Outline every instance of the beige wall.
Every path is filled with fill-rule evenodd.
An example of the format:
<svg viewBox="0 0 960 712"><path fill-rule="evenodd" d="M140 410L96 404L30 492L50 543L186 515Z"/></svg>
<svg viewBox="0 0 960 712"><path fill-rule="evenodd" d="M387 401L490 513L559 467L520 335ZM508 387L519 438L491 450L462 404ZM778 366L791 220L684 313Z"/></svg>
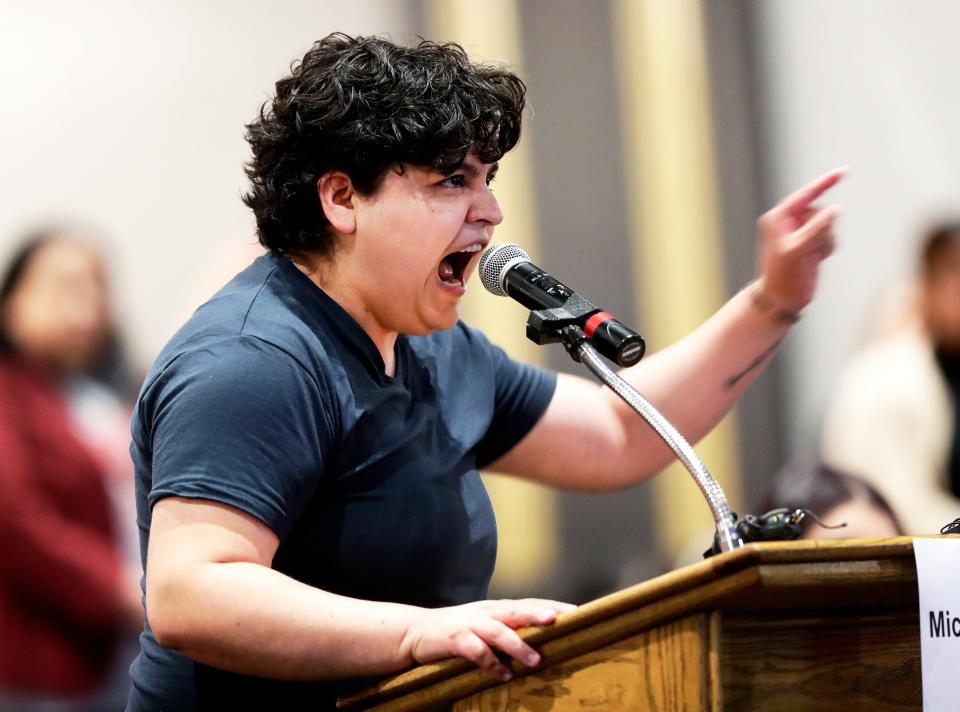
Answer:
<svg viewBox="0 0 960 712"><path fill-rule="evenodd" d="M103 231L111 243L112 271L133 354L140 365L146 364L202 297L244 262L254 248L253 219L238 197L246 182L241 169L247 154L242 131L287 65L316 39L337 30L355 34L390 33L405 42L415 33L413 2L358 0L348 3L169 0L165 2L89 0L4 0L0 5L0 68L2 157L0 161L0 253L6 254L17 235L33 224L57 218L82 220Z"/></svg>
<svg viewBox="0 0 960 712"><path fill-rule="evenodd" d="M852 172L835 194L846 210L840 221L840 247L824 271L819 297L788 342L787 420L794 451L811 458L822 412L840 366L861 338L884 296L912 271L918 230L933 214L960 213L960 94L956 91L960 62L956 50L960 5L949 0L925 0L919 4L894 0L806 0L757 2L757 63L762 76L763 159L768 179L764 191L773 198L836 165L849 164Z"/></svg>

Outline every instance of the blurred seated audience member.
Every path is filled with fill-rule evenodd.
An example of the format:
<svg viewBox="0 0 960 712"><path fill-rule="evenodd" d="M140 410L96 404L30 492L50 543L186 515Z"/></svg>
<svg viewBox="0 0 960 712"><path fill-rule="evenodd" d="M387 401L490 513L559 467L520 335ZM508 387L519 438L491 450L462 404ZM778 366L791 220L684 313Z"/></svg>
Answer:
<svg viewBox="0 0 960 712"><path fill-rule="evenodd" d="M931 534L960 515L960 438L958 432L960 397L960 223L940 224L930 231L922 246L915 297L910 311L914 318L903 321L895 331L873 341L854 356L841 375L825 420L822 457L827 464L862 477L893 503L906 534Z"/></svg>
<svg viewBox="0 0 960 712"><path fill-rule="evenodd" d="M759 516L780 508L809 510L827 526L820 526L814 517L808 516L802 520L800 539L815 540L829 540L894 537L903 534L898 518L884 497L862 479L841 472L822 464L796 462L785 467L778 473L752 514ZM711 525L687 541L671 566L675 569L702 561L704 550L708 548L715 531ZM846 526L829 529L844 522Z"/></svg>
<svg viewBox="0 0 960 712"><path fill-rule="evenodd" d="M810 510L827 526L820 526L813 517L808 516L803 520L800 538L813 540L894 537L902 533L897 517L887 501L872 487L861 479L838 471L824 465L797 463L784 468L775 479L762 505L760 514L779 508ZM829 529L843 523L847 525Z"/></svg>
<svg viewBox="0 0 960 712"><path fill-rule="evenodd" d="M137 577L123 548L136 532L124 531L121 517L134 522L132 491L132 466L127 455L129 410L100 377L119 374L108 362L116 354L103 265L97 253L77 234L64 230L50 230L32 235L16 253L0 280L0 543L0 710L88 710L123 709L127 689L110 691L110 679L116 679L117 645L143 624Z"/></svg>

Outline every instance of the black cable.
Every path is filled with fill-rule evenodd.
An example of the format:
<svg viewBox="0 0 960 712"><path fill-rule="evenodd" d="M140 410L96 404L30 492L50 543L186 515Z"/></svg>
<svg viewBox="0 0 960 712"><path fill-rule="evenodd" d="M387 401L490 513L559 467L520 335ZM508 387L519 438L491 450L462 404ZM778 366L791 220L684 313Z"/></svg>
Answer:
<svg viewBox="0 0 960 712"><path fill-rule="evenodd" d="M940 531L941 534L960 534L960 518L957 518L950 523L942 527Z"/></svg>

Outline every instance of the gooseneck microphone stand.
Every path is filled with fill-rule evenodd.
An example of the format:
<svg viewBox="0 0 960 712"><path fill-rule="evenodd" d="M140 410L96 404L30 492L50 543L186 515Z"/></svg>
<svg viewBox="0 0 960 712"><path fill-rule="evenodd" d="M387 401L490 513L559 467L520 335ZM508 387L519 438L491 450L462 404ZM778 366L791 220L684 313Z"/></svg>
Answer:
<svg viewBox="0 0 960 712"><path fill-rule="evenodd" d="M716 530L716 543L720 551L729 551L743 546L743 541L738 533L735 516L729 508L725 494L699 457L681 433L648 401L634 388L607 365L578 325L568 325L560 328L556 334L574 360L583 363L602 383L608 387L648 423L677 456L691 475L706 499L714 518ZM543 326L545 319L534 319ZM553 334L543 334L548 338Z"/></svg>
<svg viewBox="0 0 960 712"><path fill-rule="evenodd" d="M539 306L531 310L526 327L527 337L539 345L561 342L575 361L584 363L591 372L649 424L682 462L707 500L715 521L716 529L713 545L704 556L743 547L744 539L722 489L686 440L667 419L634 388L606 365L584 328L601 310L531 264L525 251L515 244L493 245L485 251L479 265L480 277L487 290L498 296L511 296L529 308ZM643 339L624 328L620 335L632 334L618 345L602 340L597 340L607 356L622 366L631 366L640 359L644 350ZM508 283L508 275L517 267L521 268L511 279L522 273L519 287L534 287L529 294L514 294Z"/></svg>

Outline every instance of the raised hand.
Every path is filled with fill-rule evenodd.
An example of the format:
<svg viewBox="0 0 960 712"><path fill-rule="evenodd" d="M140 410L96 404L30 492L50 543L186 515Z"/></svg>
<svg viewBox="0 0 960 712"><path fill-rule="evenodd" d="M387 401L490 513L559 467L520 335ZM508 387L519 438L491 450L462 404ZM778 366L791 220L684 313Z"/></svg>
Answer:
<svg viewBox="0 0 960 712"><path fill-rule="evenodd" d="M575 608L572 604L540 599L482 601L459 606L435 609L425 609L409 628L403 640L403 647L416 662L423 663L454 656L466 658L497 679L505 681L512 677L510 669L498 657L494 650L502 651L530 668L540 663L540 655L522 640L514 629L534 625L547 625L554 622L558 614Z"/></svg>
<svg viewBox="0 0 960 712"><path fill-rule="evenodd" d="M812 299L816 290L820 263L833 251L835 241L833 225L840 212L839 206L817 207L814 202L842 179L846 169L840 168L827 173L785 198L772 209L760 217L757 224L760 238L758 254L758 289L763 298L781 315L797 315Z"/></svg>

